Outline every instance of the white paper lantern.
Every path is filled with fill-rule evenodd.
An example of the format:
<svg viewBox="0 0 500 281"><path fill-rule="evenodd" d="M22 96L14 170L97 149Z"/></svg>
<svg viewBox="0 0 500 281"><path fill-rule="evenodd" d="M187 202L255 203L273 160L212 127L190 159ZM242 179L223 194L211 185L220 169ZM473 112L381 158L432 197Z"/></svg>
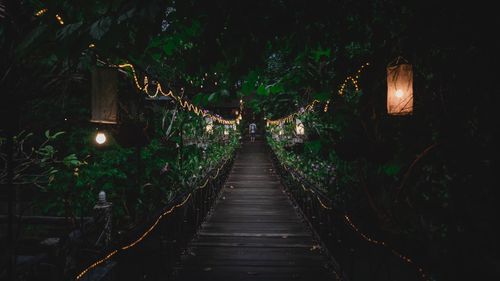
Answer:
<svg viewBox="0 0 500 281"><path fill-rule="evenodd" d="M305 129L304 125L301 120L297 119L295 121L296 125L295 127L295 131L298 136L303 136L305 133Z"/></svg>
<svg viewBox="0 0 500 281"><path fill-rule="evenodd" d="M210 134L213 133L213 120L211 118L207 117L208 118L205 118L206 123L205 130L206 132Z"/></svg>

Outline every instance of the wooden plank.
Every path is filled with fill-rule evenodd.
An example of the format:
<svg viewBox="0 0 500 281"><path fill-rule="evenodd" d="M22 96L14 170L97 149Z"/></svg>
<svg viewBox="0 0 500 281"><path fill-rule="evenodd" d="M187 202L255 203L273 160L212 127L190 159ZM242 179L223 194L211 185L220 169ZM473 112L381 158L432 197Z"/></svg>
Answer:
<svg viewBox="0 0 500 281"><path fill-rule="evenodd" d="M327 267L327 259L320 253L311 233L290 202L281 185L279 178L275 173L263 142L245 143L235 161L220 198L211 216L202 226L196 238L191 242L188 250L182 258L178 271L177 280L183 281L200 280L254 280L278 281L283 280L335 280Z"/></svg>

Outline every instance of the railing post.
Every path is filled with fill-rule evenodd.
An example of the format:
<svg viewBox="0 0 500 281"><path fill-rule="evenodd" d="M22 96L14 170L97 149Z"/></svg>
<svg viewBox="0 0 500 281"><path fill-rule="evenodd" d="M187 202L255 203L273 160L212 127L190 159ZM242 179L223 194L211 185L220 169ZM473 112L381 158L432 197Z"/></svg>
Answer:
<svg viewBox="0 0 500 281"><path fill-rule="evenodd" d="M102 230L96 242L96 245L102 245L103 248L107 248L110 244L111 240L112 228L112 203L106 201L106 194L104 191L100 191L98 197L98 201L94 207L94 220L98 228Z"/></svg>

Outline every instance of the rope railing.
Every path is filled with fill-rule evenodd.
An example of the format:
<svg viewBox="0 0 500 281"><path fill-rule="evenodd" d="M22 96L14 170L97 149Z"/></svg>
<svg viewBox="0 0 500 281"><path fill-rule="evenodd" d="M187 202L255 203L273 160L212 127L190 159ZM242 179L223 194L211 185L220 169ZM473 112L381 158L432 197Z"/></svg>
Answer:
<svg viewBox="0 0 500 281"><path fill-rule="evenodd" d="M102 264L110 260L117 255L137 246L149 236L164 221L177 210L187 206L189 202L196 202L192 204L202 204L205 206L197 206L192 209L197 213L192 216L197 218L192 228L195 230L201 223L203 218L211 207L229 172L234 155L224 160L218 167L213 169L201 180L199 185L190 190L179 195L168 205L160 212L156 215L154 220L143 230L138 233L131 241L124 244L109 251L101 257L83 269L76 275L75 280L81 280L91 271ZM182 233L183 237L189 235L188 233ZM205 188L210 185L213 188ZM195 200L199 198L200 196L202 200Z"/></svg>
<svg viewBox="0 0 500 281"><path fill-rule="evenodd" d="M420 279L427 281L431 279L427 272L411 258L390 246L387 242L376 239L362 231L353 221L352 217L345 213L338 211L334 208L333 203L323 191L318 187L310 182L296 171L279 160L272 148L269 148L277 172L280 176L283 184L293 199L299 206L311 225L328 249L332 249L336 243L335 232L339 230L339 225L334 222L340 222L343 228L347 227L350 231L355 233L361 239L372 244L386 249L396 257L415 268Z"/></svg>

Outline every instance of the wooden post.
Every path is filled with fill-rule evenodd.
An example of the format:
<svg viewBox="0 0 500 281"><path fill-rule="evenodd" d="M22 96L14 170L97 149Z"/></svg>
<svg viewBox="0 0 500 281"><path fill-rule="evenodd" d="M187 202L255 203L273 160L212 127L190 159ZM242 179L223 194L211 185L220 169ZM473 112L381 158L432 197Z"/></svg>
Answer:
<svg viewBox="0 0 500 281"><path fill-rule="evenodd" d="M96 245L101 244L105 250L109 246L111 241L112 225L112 203L106 201L106 194L103 190L99 194L99 198L97 203L94 207L95 222L99 229L103 229L97 240Z"/></svg>

